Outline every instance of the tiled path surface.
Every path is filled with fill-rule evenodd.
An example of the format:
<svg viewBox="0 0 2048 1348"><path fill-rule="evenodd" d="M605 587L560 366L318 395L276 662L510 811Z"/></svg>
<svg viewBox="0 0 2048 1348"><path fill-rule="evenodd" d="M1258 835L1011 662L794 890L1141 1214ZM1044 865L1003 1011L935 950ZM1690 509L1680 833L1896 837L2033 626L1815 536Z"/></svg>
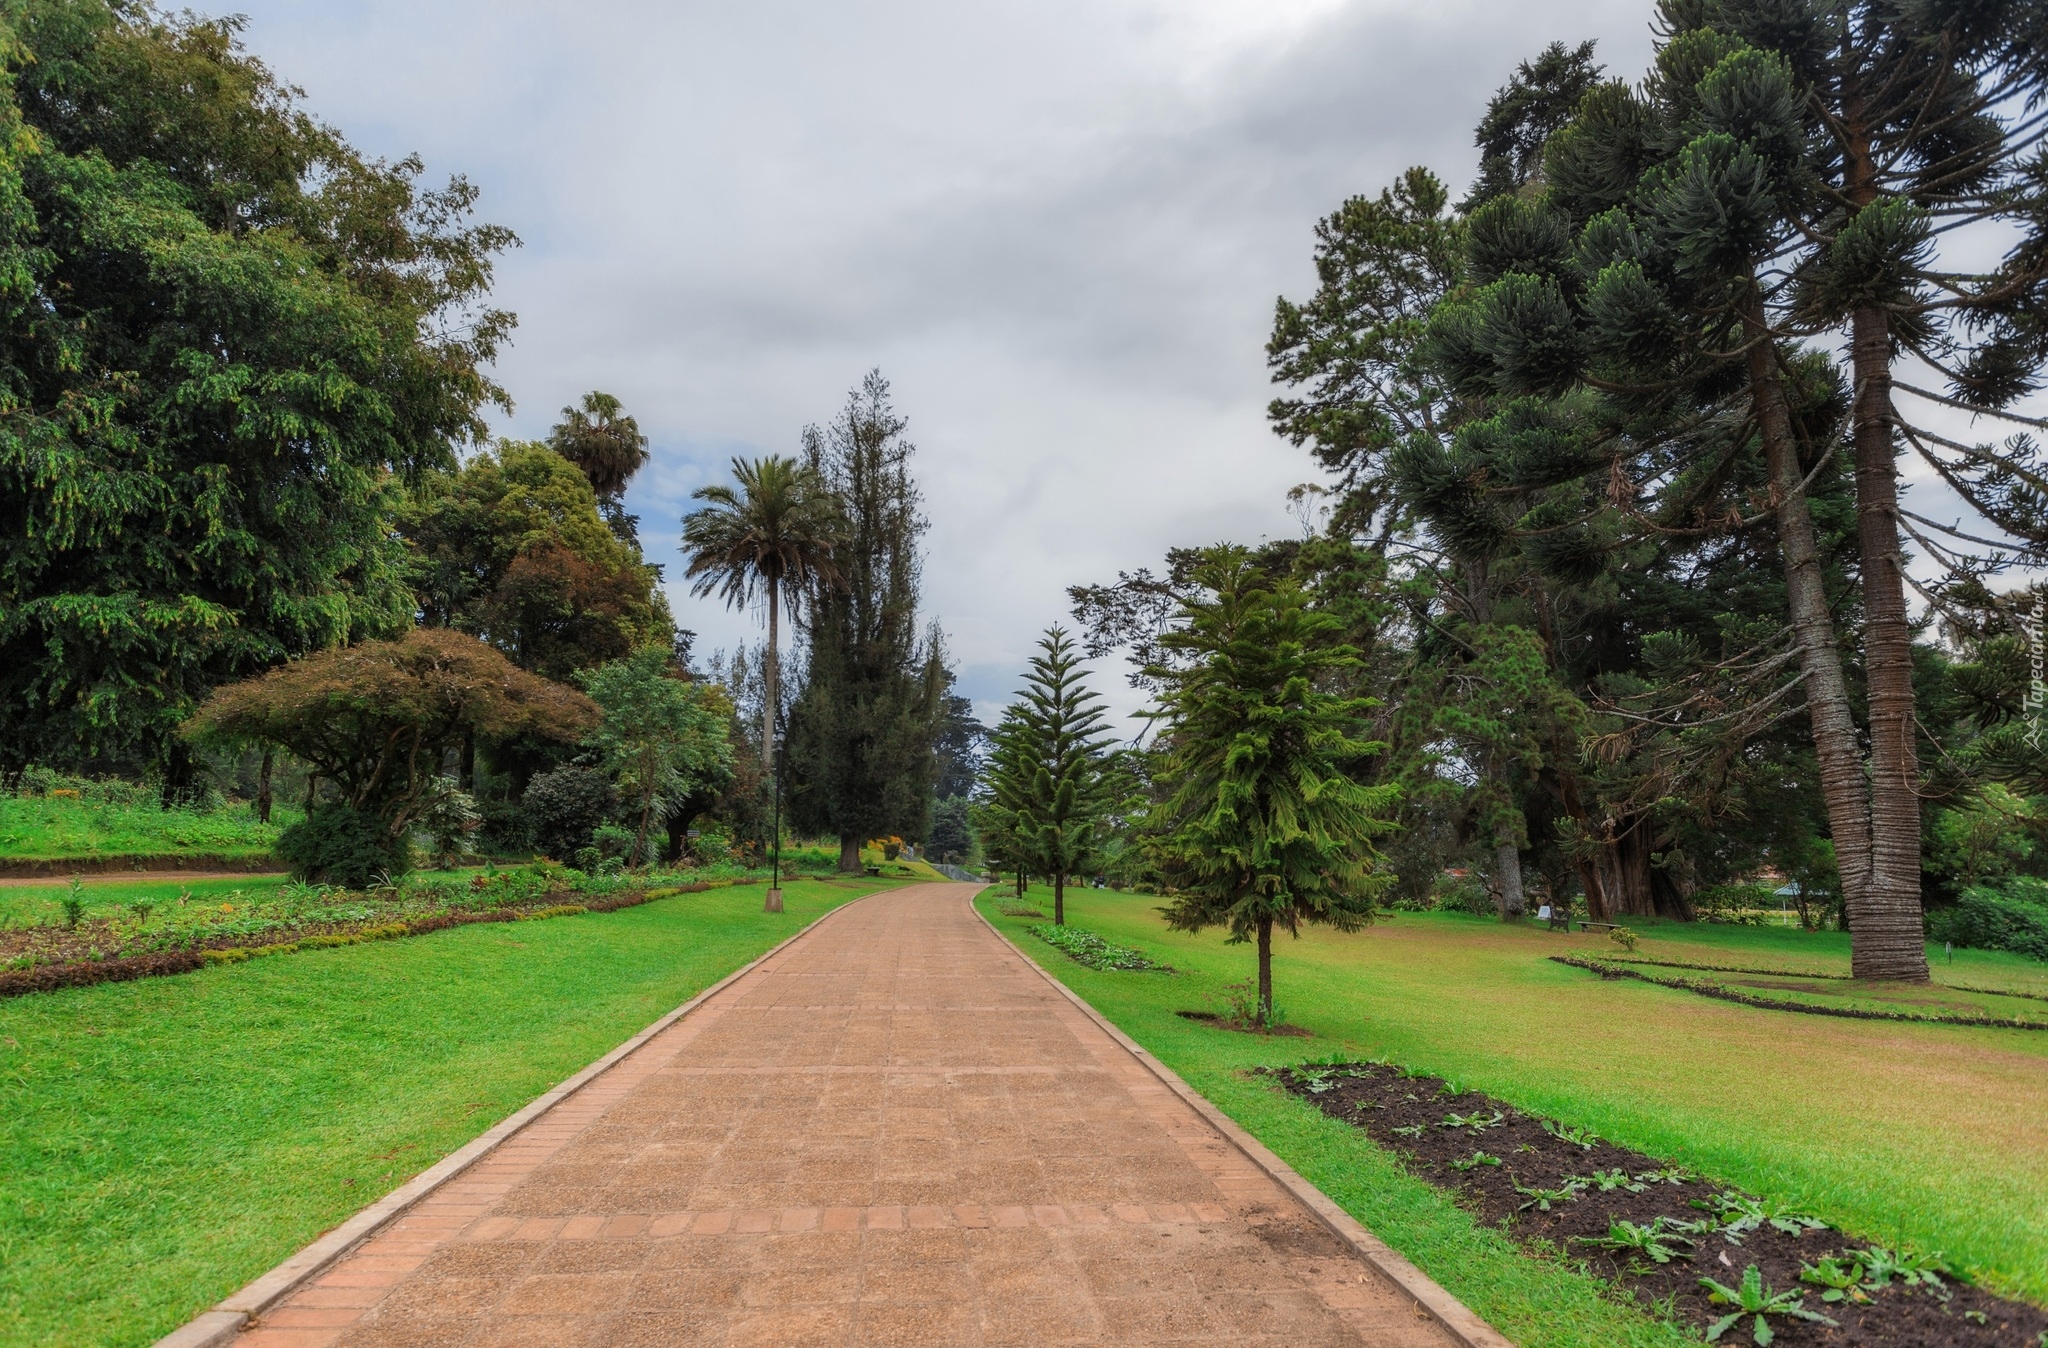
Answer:
<svg viewBox="0 0 2048 1348"><path fill-rule="evenodd" d="M313 1348L328 1345L667 1345L1189 1343L1446 1347L1451 1341L989 931L967 909L973 885L928 885L878 895L845 908L682 1020L425 1201L246 1331L238 1348Z"/></svg>

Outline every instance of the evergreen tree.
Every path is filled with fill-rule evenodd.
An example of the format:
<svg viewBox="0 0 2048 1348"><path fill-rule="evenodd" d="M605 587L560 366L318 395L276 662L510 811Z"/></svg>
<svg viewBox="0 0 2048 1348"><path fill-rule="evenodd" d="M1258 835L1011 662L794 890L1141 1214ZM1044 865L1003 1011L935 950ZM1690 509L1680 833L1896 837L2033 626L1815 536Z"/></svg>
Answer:
<svg viewBox="0 0 2048 1348"><path fill-rule="evenodd" d="M624 512L623 497L628 484L649 459L648 441L633 417L625 414L619 398L594 390L583 397L579 406L562 408L562 418L551 431L548 445L581 470L596 494L599 507L608 524L621 540L637 544L637 518Z"/></svg>
<svg viewBox="0 0 2048 1348"><path fill-rule="evenodd" d="M1158 780L1167 797L1158 812L1154 850L1159 867L1179 892L1165 910L1170 926L1191 932L1222 924L1233 942L1257 941L1259 1016L1272 1023L1271 937L1276 924L1294 935L1305 921L1353 931L1373 919L1375 897L1389 881L1378 869L1374 838L1385 833L1398 791L1360 783L1349 768L1384 747L1362 739L1372 701L1325 692L1324 682L1355 667L1358 655L1338 642L1340 620L1313 610L1301 586L1263 571L1244 548L1211 549L1194 574L1195 590L1160 643L1185 660L1147 670L1164 688L1158 715L1164 747Z"/></svg>
<svg viewBox="0 0 2048 1348"><path fill-rule="evenodd" d="M1103 777L1103 753L1108 742L1099 695L1083 686L1079 654L1066 630L1054 625L1040 640L1040 654L1031 658L1023 690L1003 720L1003 750L992 765L991 794L1004 815L1008 849L1020 869L1047 874L1054 888L1054 923L1064 924L1064 889L1067 878L1090 865L1097 849L1096 831L1109 804Z"/></svg>
<svg viewBox="0 0 2048 1348"><path fill-rule="evenodd" d="M924 837L935 763L932 747L945 686L944 653L936 631L921 635L917 610L921 564L917 544L925 526L909 464L915 448L903 437L907 424L890 406L887 381L875 370L849 396L842 414L822 431L811 427L805 434L805 461L837 499L845 530L834 555L839 584L812 584L800 619L809 652L805 687L793 710L789 739L794 781L790 804L798 827L839 837L842 870L857 872L862 841L891 833L918 841Z"/></svg>

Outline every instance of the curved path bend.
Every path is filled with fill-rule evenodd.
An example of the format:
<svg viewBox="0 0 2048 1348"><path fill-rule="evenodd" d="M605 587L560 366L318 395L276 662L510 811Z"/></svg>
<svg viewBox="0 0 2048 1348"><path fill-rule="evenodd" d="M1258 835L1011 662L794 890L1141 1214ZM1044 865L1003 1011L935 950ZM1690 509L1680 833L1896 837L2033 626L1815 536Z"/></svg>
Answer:
<svg viewBox="0 0 2048 1348"><path fill-rule="evenodd" d="M1447 1348L1457 1342L969 910L976 886L928 884L879 894L837 910L489 1153L263 1315L235 1341L238 1348L437 1345L1193 1344Z"/></svg>

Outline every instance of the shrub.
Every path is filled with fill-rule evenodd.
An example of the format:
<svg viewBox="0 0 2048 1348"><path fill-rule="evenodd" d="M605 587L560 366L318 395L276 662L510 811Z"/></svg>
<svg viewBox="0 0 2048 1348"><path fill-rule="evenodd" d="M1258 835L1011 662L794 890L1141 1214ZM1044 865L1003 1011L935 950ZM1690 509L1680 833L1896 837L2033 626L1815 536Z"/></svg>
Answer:
<svg viewBox="0 0 2048 1348"><path fill-rule="evenodd" d="M2041 892L2037 887L2014 884L2002 889L1979 887L1967 888L1954 906L1929 910L1925 918L1929 938L1972 948L2005 950L2048 960L2048 907L2018 896Z"/></svg>
<svg viewBox="0 0 2048 1348"><path fill-rule="evenodd" d="M568 765L532 778L524 793L523 806L535 848L553 858L571 858L584 849L594 846L594 832L616 805L616 794L604 774L586 767Z"/></svg>
<svg viewBox="0 0 2048 1348"><path fill-rule="evenodd" d="M275 850L297 880L338 884L354 889L365 889L382 874L401 875L411 868L410 846L406 838L393 836L388 825L373 815L358 812L338 803L318 805L305 819L287 828L279 837Z"/></svg>
<svg viewBox="0 0 2048 1348"><path fill-rule="evenodd" d="M639 838L634 830L607 823L599 826L592 832L593 844L605 859L613 859L634 862L642 859L633 855Z"/></svg>

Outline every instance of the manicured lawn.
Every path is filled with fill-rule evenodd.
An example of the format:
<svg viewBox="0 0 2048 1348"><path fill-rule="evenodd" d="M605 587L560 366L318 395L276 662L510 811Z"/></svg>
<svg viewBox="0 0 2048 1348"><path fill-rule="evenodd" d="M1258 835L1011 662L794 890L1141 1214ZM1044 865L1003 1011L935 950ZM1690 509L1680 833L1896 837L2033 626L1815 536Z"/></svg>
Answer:
<svg viewBox="0 0 2048 1348"><path fill-rule="evenodd" d="M205 814L185 810L165 811L152 804L113 804L59 796L0 796L0 861L103 858L125 856L212 855L238 857L268 854L282 828L298 818L296 810L278 806L269 825L258 822L253 805L236 805Z"/></svg>
<svg viewBox="0 0 2048 1348"><path fill-rule="evenodd" d="M1995 1290L2048 1304L2048 1032L1911 1026L1797 1015L1735 1006L1632 981L1605 981L1543 958L1566 948L1617 950L1605 939L1445 914L1404 914L1351 937L1319 931L1276 943L1276 1001L1316 1038L1257 1038L1176 1018L1175 1009L1220 1009L1222 985L1252 976L1252 952L1212 931L1195 937L1165 931L1153 897L1070 890L1067 920L1175 966L1176 975L1091 972L1024 933L1031 920L1000 917L989 896L980 907L1026 951L1511 1337L1530 1345L1629 1341L1597 1326L1607 1307L1584 1278L1520 1256L1421 1183L1406 1178L1367 1140L1240 1073L1245 1067L1343 1053L1367 1058L1384 1054L1781 1201L1796 1203L1858 1235L1945 1252ZM1646 932L1639 954L1673 958L1776 955L1782 968L1846 968L1846 938L1836 933L1664 926ZM1957 952L1953 981L2031 987L2041 966L2004 956Z"/></svg>
<svg viewBox="0 0 2048 1348"><path fill-rule="evenodd" d="M788 884L785 915L761 914L762 886L716 889L610 913L460 928L423 937L271 958L182 976L11 998L0 1005L0 1344L147 1344L816 917L887 882Z"/></svg>

